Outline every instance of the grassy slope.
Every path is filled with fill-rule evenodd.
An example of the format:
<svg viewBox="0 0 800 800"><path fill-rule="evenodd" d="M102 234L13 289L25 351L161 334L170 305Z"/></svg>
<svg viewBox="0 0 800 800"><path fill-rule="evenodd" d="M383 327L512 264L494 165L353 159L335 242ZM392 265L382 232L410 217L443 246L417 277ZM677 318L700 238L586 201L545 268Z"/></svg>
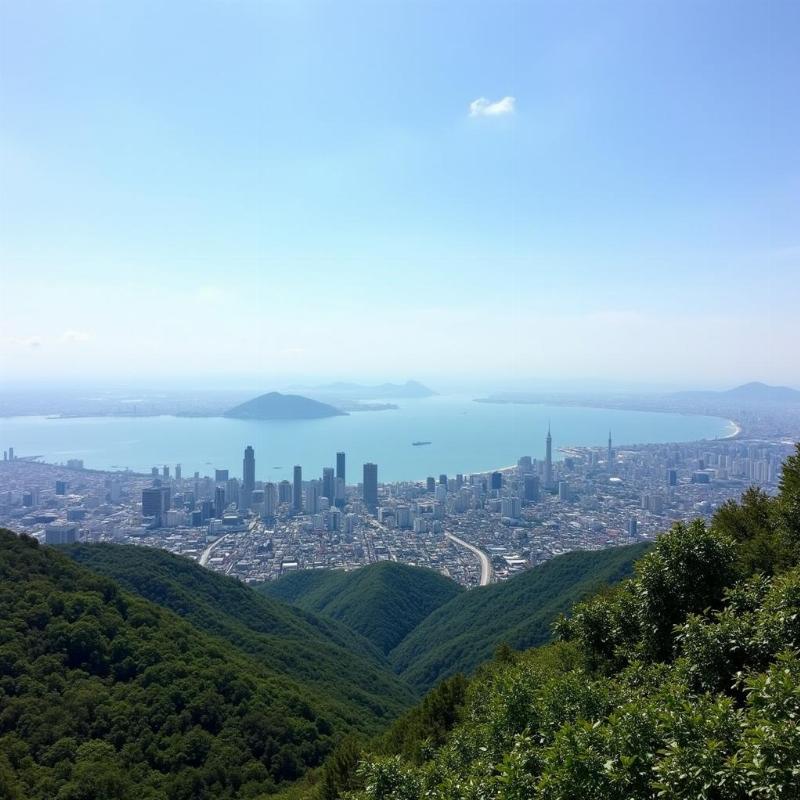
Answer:
<svg viewBox="0 0 800 800"><path fill-rule="evenodd" d="M617 581L631 574L633 562L643 554L648 545L634 545L598 551L568 553L507 581L460 594L433 612L392 651L390 658L399 674L419 690L426 690L442 679L457 672L470 672L482 662L490 658L498 644L505 642L517 650L541 644L550 638L550 626L558 614L565 612L582 597L595 591L603 584Z"/></svg>
<svg viewBox="0 0 800 800"><path fill-rule="evenodd" d="M237 649L257 658L259 662L277 672L288 675L334 702L351 726L364 730L375 729L384 721L392 718L414 701L414 693L395 676L383 655L365 639L339 623L263 596L236 580L210 571L187 559L159 550L134 546L104 545L78 545L65 549L71 557L96 572L114 579L126 589L175 612L199 629L229 642Z"/></svg>

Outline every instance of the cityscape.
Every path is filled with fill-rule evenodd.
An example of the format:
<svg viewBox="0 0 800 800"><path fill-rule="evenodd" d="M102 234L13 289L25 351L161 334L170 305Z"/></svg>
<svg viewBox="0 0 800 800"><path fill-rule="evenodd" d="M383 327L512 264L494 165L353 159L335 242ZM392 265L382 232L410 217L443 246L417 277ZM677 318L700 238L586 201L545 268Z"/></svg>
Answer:
<svg viewBox="0 0 800 800"><path fill-rule="evenodd" d="M149 476L128 471L107 472L85 469L82 460L72 459L63 464L44 463L7 448L0 466L0 524L50 544L66 544L78 541L126 543L161 548L197 560L201 565L250 583L269 581L300 569L349 569L384 560L429 567L467 587L503 580L568 551L600 549L652 539L675 522L709 517L725 502L737 499L751 485L773 495L778 487L782 461L793 451L791 439L734 438L658 445L615 446L610 431L606 448L576 447L553 452L551 431L546 431L544 459L520 456L515 466L484 473L429 476L425 481L381 482L379 464L350 465L345 452L332 453L331 465L312 470L302 464L293 468L293 481L268 482L256 480L256 452L245 445L241 470L222 465L211 475L184 475L180 464L153 467Z"/></svg>

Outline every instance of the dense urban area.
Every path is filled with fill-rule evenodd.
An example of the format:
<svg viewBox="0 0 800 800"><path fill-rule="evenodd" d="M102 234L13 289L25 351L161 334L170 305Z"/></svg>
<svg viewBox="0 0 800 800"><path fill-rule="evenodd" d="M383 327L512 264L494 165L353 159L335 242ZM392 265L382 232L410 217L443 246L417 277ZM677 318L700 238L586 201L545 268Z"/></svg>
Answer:
<svg viewBox="0 0 800 800"><path fill-rule="evenodd" d="M593 550L650 539L675 521L710 516L723 502L738 498L751 484L775 493L783 459L792 453L792 438L781 433L781 425L766 426L762 418L755 437L745 429L728 439L654 445L614 446L610 435L606 448L575 447L554 452L548 430L543 460L521 456L515 467L482 474L433 475L422 482L381 483L379 464L349 465L346 453L331 453L331 466L320 465L310 476L302 466L294 467L294 481L264 482L256 480L256 453L246 445L241 470L222 465L211 475L183 475L179 464L153 467L149 476L127 471L103 472L86 469L79 459L55 465L6 449L0 467L0 525L31 535L48 544L112 541L159 547L198 560L200 564L251 583L274 579L296 569L351 568L385 559L430 567L468 587L498 581L570 550Z"/></svg>

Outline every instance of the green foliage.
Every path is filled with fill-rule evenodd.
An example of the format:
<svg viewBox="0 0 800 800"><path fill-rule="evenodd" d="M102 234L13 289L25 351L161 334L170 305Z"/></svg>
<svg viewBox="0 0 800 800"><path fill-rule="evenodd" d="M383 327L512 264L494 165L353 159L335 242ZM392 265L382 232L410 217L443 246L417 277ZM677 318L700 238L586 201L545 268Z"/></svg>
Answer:
<svg viewBox="0 0 800 800"><path fill-rule="evenodd" d="M570 618L559 621L560 642L495 660L470 681L456 721L438 747L414 751L412 742L404 744L404 755L388 755L377 746L359 767L363 785L346 796L350 800L653 800L783 800L800 797L800 572L792 539L800 521L800 457L785 466L780 497L773 500L751 490L739 505L727 504L709 528L700 523L674 526L637 565L634 576L615 588L577 605Z"/></svg>
<svg viewBox="0 0 800 800"><path fill-rule="evenodd" d="M258 588L266 595L295 604L301 608L322 614L342 622L371 641L385 653L391 651L427 616L462 591L458 584L432 570L388 561L369 565L353 571L307 570L290 574L276 581L263 584Z"/></svg>
<svg viewBox="0 0 800 800"><path fill-rule="evenodd" d="M290 632L309 637L308 648L321 647L320 663L342 652L341 668L353 670L353 685L363 663L366 676L377 670L380 656L362 640L359 648L373 653L373 660L345 656L347 641L359 645L352 633L342 631L342 644L330 644L331 622L314 623L313 617L287 609L285 618L266 621L281 633L261 642L254 628L220 616L211 625L220 626L215 637L165 609L121 589L119 584L77 564L57 549L38 546L35 541L0 530L0 795L35 800L126 800L177 800L262 797L320 763L336 744L336 732L354 728L376 729L375 716L402 707L401 701L374 700L374 714L366 713L373 699L326 696L314 686L296 681L279 660L269 664L259 656L269 648L294 647ZM192 581L196 568L192 565L175 582L192 588L187 600L204 594ZM250 591L230 581L215 582L211 584L222 590L216 602L226 602L226 594ZM160 567L173 565L175 559L146 561L158 584ZM122 562L153 551L122 548ZM256 596L253 613L272 604ZM99 548L102 557L117 558L113 548ZM244 620L247 599L238 610ZM188 606L184 611L190 620L195 612ZM330 693L348 684L336 682ZM245 647L234 646L239 634ZM385 686L397 680L388 675Z"/></svg>
<svg viewBox="0 0 800 800"><path fill-rule="evenodd" d="M614 592L598 596L576 606L569 620L559 620L557 630L562 639L579 642L592 669L603 668L613 673L635 657L660 660L671 657L673 646L673 628L691 613L698 613L721 602L725 589L736 576L736 551L733 543L726 535L707 528L699 519L690 525L676 524L669 534L659 538L654 549L637 563L635 577L627 581Z"/></svg>
<svg viewBox="0 0 800 800"><path fill-rule="evenodd" d="M288 675L322 698L338 718L337 730L353 727L364 732L377 731L384 720L394 719L416 699L414 693L395 675L383 655L361 636L343 624L291 606L262 595L238 581L203 568L190 560L153 548L104 544L100 545L79 545L65 549L73 559L118 582L124 588L175 612L201 630L225 640L277 672Z"/></svg>
<svg viewBox="0 0 800 800"><path fill-rule="evenodd" d="M379 738L376 748L390 754L398 754L415 763L421 762L433 751L443 745L449 732L459 720L466 694L467 680L462 674L458 674L440 683L426 695L422 702L392 725L390 729Z"/></svg>
<svg viewBox="0 0 800 800"><path fill-rule="evenodd" d="M504 643L517 650L545 643L550 639L552 622L576 602L606 584L618 581L632 572L634 562L646 552L648 545L635 545L598 551L569 553L555 558L508 581L472 590L457 596L428 616L389 656L402 678L424 691L443 678L458 672L470 673L480 664L492 658L495 648Z"/></svg>
<svg viewBox="0 0 800 800"><path fill-rule="evenodd" d="M774 498L770 497L754 486L745 492L740 503L729 501L720 508L714 517L713 529L726 535L737 543L740 569L746 575L757 571L768 574L785 569L796 562L795 549L777 523L779 516L779 502Z"/></svg>

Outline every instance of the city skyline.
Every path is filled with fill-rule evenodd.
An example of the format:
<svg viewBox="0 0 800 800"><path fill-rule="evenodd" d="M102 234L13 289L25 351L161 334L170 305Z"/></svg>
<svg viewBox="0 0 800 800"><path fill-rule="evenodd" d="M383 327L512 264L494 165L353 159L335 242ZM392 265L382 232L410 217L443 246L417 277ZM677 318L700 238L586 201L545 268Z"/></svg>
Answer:
<svg viewBox="0 0 800 800"><path fill-rule="evenodd" d="M800 261L798 183L800 10L792 2L716 2L701 4L483 4L257 3L90 6L4 4L0 12L0 174L4 189L0 198L0 367L4 380L178 381L182 378L274 384L309 375L370 378L412 375L422 380L507 382L517 378L713 387L753 380L798 385L794 343L800 338Z"/></svg>

